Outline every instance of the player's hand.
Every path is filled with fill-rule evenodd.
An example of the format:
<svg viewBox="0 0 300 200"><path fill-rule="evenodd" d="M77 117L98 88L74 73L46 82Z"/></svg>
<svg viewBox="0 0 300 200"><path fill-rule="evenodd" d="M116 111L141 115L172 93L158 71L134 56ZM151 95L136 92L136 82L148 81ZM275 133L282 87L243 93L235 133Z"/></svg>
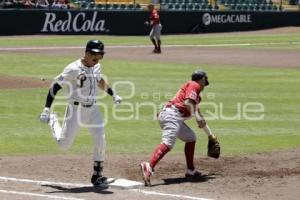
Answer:
<svg viewBox="0 0 300 200"><path fill-rule="evenodd" d="M145 26L149 26L149 24L150 26L149 21L145 21L144 24Z"/></svg>
<svg viewBox="0 0 300 200"><path fill-rule="evenodd" d="M40 114L39 118L40 120L40 122L44 123L48 123L50 119L50 109L46 107L42 110L44 111Z"/></svg>
<svg viewBox="0 0 300 200"><path fill-rule="evenodd" d="M114 103L116 104L120 104L122 102L122 98L118 95L114 95L113 98Z"/></svg>
<svg viewBox="0 0 300 200"><path fill-rule="evenodd" d="M203 128L206 124L206 120L205 122L204 118L200 118L202 119L197 119L197 123L199 128Z"/></svg>

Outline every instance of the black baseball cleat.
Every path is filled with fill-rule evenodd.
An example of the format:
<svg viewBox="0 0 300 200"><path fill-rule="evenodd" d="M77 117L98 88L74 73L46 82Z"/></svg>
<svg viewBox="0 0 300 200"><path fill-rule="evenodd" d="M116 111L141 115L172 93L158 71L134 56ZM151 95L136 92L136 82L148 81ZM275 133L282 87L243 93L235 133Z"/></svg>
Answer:
<svg viewBox="0 0 300 200"><path fill-rule="evenodd" d="M161 53L161 49L160 48L156 48L151 52L158 54L160 54Z"/></svg>
<svg viewBox="0 0 300 200"><path fill-rule="evenodd" d="M202 173L195 169L193 170L187 169L185 175L186 178L198 178L202 176Z"/></svg>
<svg viewBox="0 0 300 200"><path fill-rule="evenodd" d="M159 54L162 53L161 50L160 46L159 48L158 46L156 54L157 53Z"/></svg>
<svg viewBox="0 0 300 200"><path fill-rule="evenodd" d="M104 176L101 176L93 175L91 179L91 183L92 183L94 187L98 187L105 188L105 189L109 187L109 184L114 182L116 180L113 178L108 178Z"/></svg>

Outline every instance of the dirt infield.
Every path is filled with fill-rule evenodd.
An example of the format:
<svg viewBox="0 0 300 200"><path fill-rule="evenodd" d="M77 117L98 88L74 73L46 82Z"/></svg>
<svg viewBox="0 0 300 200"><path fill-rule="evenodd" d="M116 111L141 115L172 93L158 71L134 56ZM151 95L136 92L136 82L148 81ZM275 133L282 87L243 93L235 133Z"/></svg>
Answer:
<svg viewBox="0 0 300 200"><path fill-rule="evenodd" d="M292 200L298 200L300 196L300 148L296 149L245 156L222 157L218 160L196 156L195 164L205 175L198 179L184 179L185 165L184 156L169 154L159 163L152 181L154 187L141 189L136 191L111 188L102 190L87 186L83 187L66 187L48 184L23 183L19 182L0 180L0 199L10 200L23 199L33 200L50 198L55 199L87 199L91 200L102 199L106 200L121 199L139 200L176 199L186 199L203 200L208 199L231 200L250 200L254 199L273 200L287 199ZM164 47L161 55L152 54L150 47L138 47L130 49L130 57L124 48L108 47L106 57L110 59L154 61L163 63L202 64L209 64L227 66L235 65L245 67L277 67L300 68L300 50L262 50L216 47ZM88 184L92 170L92 155L69 155L61 153L63 155L19 156L0 156L0 176L45 181ZM108 153L105 165L105 175L117 178L125 178L141 182L141 176L138 165L142 161L147 160L152 152L145 155L112 155ZM44 81L36 78L19 77L0 75L0 89L34 88L47 87L52 83L48 80ZM48 49L40 50L34 49L15 49L14 52L33 54L54 55L72 55L75 59L81 57L83 48L65 49ZM300 28L285 28L279 29L238 34L254 34L299 32ZM7 193L3 191L18 191L42 195L38 196ZM0 53L8 53L12 50L0 50ZM145 195L145 192L153 192Z"/></svg>
<svg viewBox="0 0 300 200"><path fill-rule="evenodd" d="M51 81L49 80L44 80L35 78L21 77L12 76L0 75L0 89L11 89L30 88L50 87Z"/></svg>
<svg viewBox="0 0 300 200"><path fill-rule="evenodd" d="M300 193L300 149L294 149L294 150L265 153L249 156L237 157L223 157L218 160L202 157L197 157L195 164L207 175L197 179L188 179L184 178L185 165L184 155L180 156L167 155L158 165L152 181L154 187L148 188L141 188L142 190L160 192L165 192L169 194L177 194L200 198L219 199L241 199L246 200L250 199L279 200L284 199L295 200L299 199ZM5 176L38 180L89 184L92 164L91 156L83 155L74 155L70 156L16 156L14 157L2 156L0 160L0 176ZM0 180L0 188L7 187L11 190L32 191L43 194L62 194L74 197L88 199L115 199L122 198L135 200L142 199L187 199L185 198L177 198L165 196L164 197L148 195L136 192L116 189L111 189L105 190L106 195L95 195L102 192L91 187L60 187L53 185L36 186L31 184L15 184L8 182L5 187ZM141 181L141 176L138 164L149 156L108 155L105 167L106 175L118 178L125 178L138 181Z"/></svg>
<svg viewBox="0 0 300 200"><path fill-rule="evenodd" d="M154 55L150 53L149 48L137 49L131 49L130 51L132 56L129 57L121 51L125 51L121 49L108 49L107 57L114 59L140 60L144 60L153 61L164 63L192 64L200 65L201 64L218 65L253 67L284 67L291 68L300 67L300 59L299 55L300 51L289 50L281 51L272 50L268 51L264 50L242 49L237 48L209 47L203 47L199 48L191 47L183 47L179 48L169 47L164 47L162 55Z"/></svg>

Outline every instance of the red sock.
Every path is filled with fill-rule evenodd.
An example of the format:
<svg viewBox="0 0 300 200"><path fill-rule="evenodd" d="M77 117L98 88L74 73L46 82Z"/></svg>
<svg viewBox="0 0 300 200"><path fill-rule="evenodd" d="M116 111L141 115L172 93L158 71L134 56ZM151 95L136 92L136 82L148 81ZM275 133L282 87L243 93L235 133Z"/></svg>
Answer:
<svg viewBox="0 0 300 200"><path fill-rule="evenodd" d="M193 164L194 159L195 143L197 142L193 141L195 142L186 142L185 145L185 153L187 168L191 170L192 170L196 169L194 167L194 162Z"/></svg>
<svg viewBox="0 0 300 200"><path fill-rule="evenodd" d="M166 144L162 143L155 149L155 150L152 155L150 159L150 165L153 169L159 161L163 158L166 153L170 151L170 149Z"/></svg>

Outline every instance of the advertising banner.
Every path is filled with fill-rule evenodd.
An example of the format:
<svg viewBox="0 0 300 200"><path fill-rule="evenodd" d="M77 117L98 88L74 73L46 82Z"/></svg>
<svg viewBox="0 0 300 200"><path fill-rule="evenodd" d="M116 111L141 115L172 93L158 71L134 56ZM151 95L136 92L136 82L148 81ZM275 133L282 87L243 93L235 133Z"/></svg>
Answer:
<svg viewBox="0 0 300 200"><path fill-rule="evenodd" d="M66 35L87 34L132 35L147 35L150 31L150 27L144 25L144 22L149 18L149 13L145 11L107 11L85 10L12 10L0 10L0 18L1 24L0 35L18 35L41 34L62 34ZM220 32L254 30L278 27L287 26L300 26L300 12L254 12L204 11L195 11L191 12L187 11L161 11L161 22L163 27L162 34L178 34L208 32Z"/></svg>

